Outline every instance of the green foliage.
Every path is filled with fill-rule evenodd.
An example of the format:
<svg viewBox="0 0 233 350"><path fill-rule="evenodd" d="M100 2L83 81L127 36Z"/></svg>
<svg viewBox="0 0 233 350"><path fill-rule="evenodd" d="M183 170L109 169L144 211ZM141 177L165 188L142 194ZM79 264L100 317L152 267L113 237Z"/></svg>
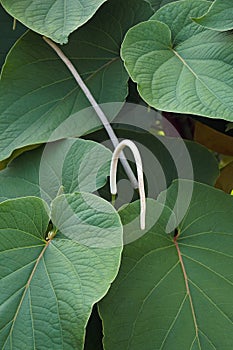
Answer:
<svg viewBox="0 0 233 350"><path fill-rule="evenodd" d="M150 133L135 131L126 128L122 129L116 129L116 132L119 138L129 138L137 144L141 154L144 156L144 171L146 175L146 178L151 188L156 189L155 195L157 195L171 185L172 181L180 175L183 178L190 179L192 178L196 181L207 184L214 185L219 174L218 164L213 154L196 142L175 138L160 136L154 137L154 135ZM186 152L188 152L192 163L193 173L189 173L186 168L181 169L181 174L178 175L178 168L179 163L182 164L182 159L186 157ZM151 153L161 166L163 174L162 175L160 167L153 166L153 162L152 157L146 157L145 149ZM170 151L172 148L176 150L176 154L172 155ZM156 185L154 182L154 178L156 178ZM152 173L151 180L149 174ZM164 182L164 176L166 181Z"/></svg>
<svg viewBox="0 0 233 350"><path fill-rule="evenodd" d="M172 3L162 8L152 16L151 20L140 24L130 29L123 43L122 54L127 69L133 80L137 82L139 91L143 99L150 105L158 109L174 112L196 114L213 118L221 118L232 121L232 94L233 90L232 75L233 71L232 60L232 41L231 36L209 30L198 26L191 18L203 14L208 8L209 2L192 0L194 1L180 1Z"/></svg>
<svg viewBox="0 0 233 350"><path fill-rule="evenodd" d="M83 193L77 193L72 195L61 195L52 202L51 219L55 225L53 229L56 235L50 239L49 232L46 239L46 232L49 221L48 209L43 201L34 197L21 198L1 203L0 221L1 227L1 310L4 316L1 320L1 327L0 340L1 348L45 348L45 343L48 348L63 348L69 349L82 348L85 326L93 304L101 298L107 291L118 270L122 245L122 229L118 215L112 206L103 200L91 194ZM71 210L64 210L66 202L69 202ZM108 245L111 238L112 246ZM22 338L22 333L27 336Z"/></svg>
<svg viewBox="0 0 233 350"><path fill-rule="evenodd" d="M232 2L225 0L212 2L204 0L136 0L46 1L42 4L35 0L0 0L0 68L0 259L0 348L4 350L29 350L33 349L76 350L163 350L232 350L233 346L233 230L233 198L231 133L233 102L233 85ZM112 176L110 163L116 143L114 131L118 140L129 139L135 142L142 158L146 196L146 229L140 230L140 206L138 190L129 185L132 176L119 164L117 179L117 196L112 196L109 187ZM136 165L130 152L123 150L135 174ZM63 45L49 45L42 34Z"/></svg>
<svg viewBox="0 0 233 350"><path fill-rule="evenodd" d="M148 2L150 2L153 8L153 9L157 11L160 8L169 3L174 2L179 0L148 0ZM208 0L211 1L215 1L213 0Z"/></svg>
<svg viewBox="0 0 233 350"><path fill-rule="evenodd" d="M1 28L1 35L0 56L0 69L4 62L6 54L14 43L23 33L23 32L27 29L20 24L18 23L17 22L15 30L13 30L13 18L7 14L1 6L0 7Z"/></svg>
<svg viewBox="0 0 233 350"><path fill-rule="evenodd" d="M93 192L105 184L108 176L111 156L111 152L103 146L91 141L70 138L49 144L46 146L24 154L11 163L9 167L0 173L0 180L2 185L0 189L0 201L11 198L15 198L25 196L33 196L42 197L49 205L61 190L64 193L73 193L78 191Z"/></svg>
<svg viewBox="0 0 233 350"><path fill-rule="evenodd" d="M153 9L157 11L159 8L167 4L168 3L173 2L178 0L148 0L149 3L150 1L152 8L153 6Z"/></svg>
<svg viewBox="0 0 233 350"><path fill-rule="evenodd" d="M96 11L106 0L93 0L88 2L88 4L83 0L76 1L72 0L65 4L62 3L55 0L47 0L42 6L38 6L38 2L35 0L1 0L2 5L10 14L29 28L41 34L49 37L60 44L67 43L69 34L89 20L93 16Z"/></svg>
<svg viewBox="0 0 233 350"><path fill-rule="evenodd" d="M66 137L79 136L101 126L95 114L90 110L77 114L77 113L90 105L71 74L47 44L36 34L28 32L18 41L11 51L3 68L0 85L0 132L2 136L0 160L8 158L15 149L28 145L57 140ZM120 45L125 33L130 26L148 18L152 13L148 3L142 2L135 8L135 0L129 0L129 5L132 11L130 21L122 5L123 0L119 2L109 3L102 7L97 17L92 19L88 24L73 34L68 44L64 48L64 52L72 58L72 62L78 70L91 91L99 103L116 102L123 102L127 94L127 83L128 77L119 56ZM109 119L113 118L119 109L115 111L112 107L106 110ZM59 127L65 120L66 123Z"/></svg>
<svg viewBox="0 0 233 350"><path fill-rule="evenodd" d="M232 29L233 29L233 4L231 0L215 0L208 10L208 12L201 17L199 18L194 19L197 23L207 28L208 28L221 31L226 31Z"/></svg>
<svg viewBox="0 0 233 350"><path fill-rule="evenodd" d="M232 210L233 198L217 190L207 186L195 183L191 202L187 214L177 227L178 234L175 238L173 231L169 236L165 231L168 219L174 213L167 207L162 208L163 196L167 196L168 202L172 208L177 195L177 184L175 181L167 192L158 198L158 202L148 201L148 232L136 241L125 246L120 271L109 293L100 304L100 312L104 326L104 344L106 349L142 349L146 343L146 349L215 349L230 349L233 343L232 322L232 261L233 255ZM131 226L130 231L137 231L138 223L134 216L138 204L134 202L119 212L124 225ZM186 195L184 190L180 205L186 205ZM158 211L159 220L153 225L153 217ZM125 236L129 229L125 229ZM184 181L181 186L187 185Z"/></svg>

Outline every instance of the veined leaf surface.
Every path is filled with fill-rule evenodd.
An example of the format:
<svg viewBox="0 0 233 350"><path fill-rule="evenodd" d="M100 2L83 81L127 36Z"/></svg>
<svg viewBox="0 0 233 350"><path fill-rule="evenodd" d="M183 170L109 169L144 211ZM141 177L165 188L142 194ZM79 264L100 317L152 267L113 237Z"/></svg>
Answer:
<svg viewBox="0 0 233 350"><path fill-rule="evenodd" d="M1 349L82 349L84 344L85 326L90 315L93 304L105 295L118 270L122 247L122 226L118 215L110 204L94 195L85 193L79 193L71 195L62 195L53 202L51 217L52 222L57 224L51 231L46 233L50 219L47 206L41 199L34 197L27 197L6 201L0 204L0 237L1 241L0 254L0 287L1 291L0 302L1 317L0 322L0 345ZM67 222L61 221L63 226L58 226L60 220L66 216Z"/></svg>
<svg viewBox="0 0 233 350"><path fill-rule="evenodd" d="M160 195L157 202L151 200L147 203L149 211L147 221L148 231L137 240L124 247L122 264L119 273L108 294L100 304L100 312L104 325L104 342L106 350L130 349L165 350L177 349L182 350L211 350L218 349L231 350L233 342L233 277L232 273L233 255L233 233L232 229L233 221L232 217L233 197L206 185L194 183L193 197L189 206L186 201L185 191L179 204L180 208L187 207L186 213L182 221L177 225L177 230L170 235L165 233L167 222L171 214L168 207L161 211L161 205L166 195L168 204L172 209L177 196L177 184L176 180L168 190ZM124 236L130 232L132 236L138 232L139 221L135 218L139 210L139 203L133 203L119 211L125 228ZM152 218L160 210L161 215L157 222L150 228ZM184 187L188 184L188 180L182 180Z"/></svg>
<svg viewBox="0 0 233 350"><path fill-rule="evenodd" d="M122 45L122 54L127 70L132 78L138 85L139 92L144 100L150 105L158 109L166 111L200 115L213 118L232 120L233 98L233 69L232 58L233 46L232 33L223 33L209 30L198 25L192 21L191 17L197 17L206 12L210 5L208 1L177 1L166 5L156 12L149 21L141 23L130 29L127 34Z"/></svg>
<svg viewBox="0 0 233 350"><path fill-rule="evenodd" d="M71 193L83 191L86 192L93 192L105 185L110 169L111 151L102 145L92 141L79 139L70 139L72 138L47 144L46 146L26 153L13 161L4 171L0 172L0 202L7 199L28 196L35 196L43 198L49 204L58 195L64 193Z"/></svg>
<svg viewBox="0 0 233 350"><path fill-rule="evenodd" d="M38 2L38 0L1 0L2 6L15 18L34 31L38 33L49 37L60 44L67 43L69 34L89 20L94 15L96 11L106 0L87 0L89 1L81 0L76 1L74 0L69 0L69 2L62 0L47 0L42 3Z"/></svg>
<svg viewBox="0 0 233 350"><path fill-rule="evenodd" d="M89 107L89 103L67 68L50 47L44 42L40 36L31 31L22 36L11 50L8 56L2 72L0 84L0 133L1 137L0 160L8 158L14 150L29 145L43 143L49 141L53 141L67 137L77 137L103 126L102 125L93 109ZM68 45L61 48L75 66L93 95L103 109L110 121L121 108L127 94L127 85L128 77L119 55L120 46L124 35L130 26L148 18L154 13L147 2L131 0L122 1L110 1L105 4L94 18L72 35ZM129 18L129 8L131 14Z"/></svg>
<svg viewBox="0 0 233 350"><path fill-rule="evenodd" d="M208 12L201 17L199 18L194 18L194 21L203 26L214 30L225 31L233 29L233 4L231 0L215 0L211 6L209 7Z"/></svg>

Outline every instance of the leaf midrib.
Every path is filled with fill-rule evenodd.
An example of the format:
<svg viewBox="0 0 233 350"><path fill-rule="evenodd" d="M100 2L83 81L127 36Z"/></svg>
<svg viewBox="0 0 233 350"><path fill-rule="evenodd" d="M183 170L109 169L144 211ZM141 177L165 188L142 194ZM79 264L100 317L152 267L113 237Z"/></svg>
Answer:
<svg viewBox="0 0 233 350"><path fill-rule="evenodd" d="M182 255L178 242L177 237L175 237L174 240L174 244L177 251L178 257L178 259L180 263L184 279L186 291L188 296L190 307L194 324L195 330L195 338L193 342L194 345L195 339L197 339L199 349L201 350L201 346L199 336L199 329L197 321L196 315L192 298L189 286L189 280L188 276L186 272L185 265L183 261Z"/></svg>
<svg viewBox="0 0 233 350"><path fill-rule="evenodd" d="M21 307L27 292L30 286L30 284L35 273L38 265L44 255L45 252L51 241L49 240L44 247L41 252L37 259L35 264L30 275L26 284L25 287L23 294L21 298L18 306L16 310L14 318L13 318L11 327L8 335L3 345L3 350L9 338L12 334L16 320L20 311L20 309Z"/></svg>
<svg viewBox="0 0 233 350"><path fill-rule="evenodd" d="M169 48L174 54L182 63L192 74L196 79L197 80L209 91L211 95L213 95L216 100L218 100L222 105L223 103L222 99L220 99L206 84L195 72L188 64L185 60L177 51L172 48L169 47ZM225 105L226 108L229 109L229 106Z"/></svg>

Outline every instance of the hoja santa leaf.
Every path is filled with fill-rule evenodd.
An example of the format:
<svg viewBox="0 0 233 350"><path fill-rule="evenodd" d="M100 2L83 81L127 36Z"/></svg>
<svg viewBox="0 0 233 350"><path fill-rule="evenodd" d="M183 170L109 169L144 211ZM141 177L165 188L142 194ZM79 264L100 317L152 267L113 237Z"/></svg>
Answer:
<svg viewBox="0 0 233 350"><path fill-rule="evenodd" d="M77 191L92 192L105 185L109 173L110 163L112 152L102 145L92 141L79 139L70 138L65 140L49 143L44 147L25 153L11 163L4 171L0 172L0 202L7 199L28 196L37 196L42 198L49 204L59 193L72 193Z"/></svg>
<svg viewBox="0 0 233 350"><path fill-rule="evenodd" d="M177 210L186 211L182 220L177 222L177 231L167 235L167 222L171 213L165 205L163 213L161 206L167 196L167 203L172 209L177 197L178 184L176 180L168 190L160 195L157 202L151 200L148 204L148 208L158 219L151 227L152 214L148 217L147 222L148 227L144 235L124 247L122 263L119 274L113 284L108 294L99 304L100 312L104 325L104 342L106 350L126 349L169 350L174 348L181 350L210 350L219 349L231 350L233 342L233 277L232 273L233 255L233 221L232 217L233 197L206 185L194 183L193 196L189 204L184 190ZM124 240L129 235L136 238L138 219L139 203L132 203L120 211L121 218L124 225ZM186 187L190 185L190 180L180 180L181 186Z"/></svg>
<svg viewBox="0 0 233 350"><path fill-rule="evenodd" d="M194 18L193 20L199 24L207 28L214 29L212 30L226 31L232 29L233 29L233 4L231 0L215 0L211 5L208 10L208 12L199 18Z"/></svg>
<svg viewBox="0 0 233 350"><path fill-rule="evenodd" d="M232 33L223 33L209 30L198 25L190 18L200 16L208 10L210 3L207 1L201 1L191 0L189 1L179 1L168 4L156 12L149 21L141 23L130 29L127 34L122 45L122 54L127 70L132 78L138 85L138 89L143 99L150 105L161 110L174 112L200 115L213 118L220 118L232 121L233 95L233 73L232 56L233 46Z"/></svg>
<svg viewBox="0 0 233 350"><path fill-rule="evenodd" d="M38 0L0 0L2 6L15 18L34 31L38 33L49 37L60 44L67 43L69 34L89 20L94 15L96 11L106 0L93 0L89 1L81 0L76 1L72 0L68 2L52 0L48 0L42 4L38 3Z"/></svg>
<svg viewBox="0 0 233 350"><path fill-rule="evenodd" d="M67 68L50 47L44 42L40 36L29 32L22 36L9 53L1 75L0 88L0 160L8 158L14 150L32 144L38 144L49 141L53 141L67 137L80 136L97 128L101 129L102 125L92 108L86 109L90 105L71 74ZM149 4L144 1L128 0L108 1L88 23L72 35L67 46L61 47L65 54L69 57L89 88L99 104L105 104L101 105L110 121L121 108L127 94L127 84L128 76L119 57L120 46L124 35L130 26L149 18L153 12Z"/></svg>
<svg viewBox="0 0 233 350"><path fill-rule="evenodd" d="M0 287L1 291L0 300L0 345L1 349L76 349L83 349L85 329L93 304L101 298L107 291L118 270L122 246L122 229L119 216L111 205L102 199L92 194L80 193L71 195L62 195L53 202L51 217L52 222L56 223L56 230L46 233L49 221L49 214L45 202L35 197L27 197L6 201L0 204ZM62 227L58 227L61 217L66 218L67 222L62 221Z"/></svg>

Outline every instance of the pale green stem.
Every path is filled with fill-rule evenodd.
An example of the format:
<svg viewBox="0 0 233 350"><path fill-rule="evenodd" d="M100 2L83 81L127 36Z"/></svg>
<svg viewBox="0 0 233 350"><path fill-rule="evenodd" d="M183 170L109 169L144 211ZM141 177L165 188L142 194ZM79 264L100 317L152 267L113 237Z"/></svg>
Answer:
<svg viewBox="0 0 233 350"><path fill-rule="evenodd" d="M143 171L143 169L141 157L138 149L136 145L130 140L125 140L121 141L115 149L112 158L110 172L110 190L112 194L112 195L116 195L117 191L116 177L118 161L121 152L126 146L130 148L134 156L137 170L138 180L138 186L140 198L140 226L143 231L145 228L146 203L144 184Z"/></svg>
<svg viewBox="0 0 233 350"><path fill-rule="evenodd" d="M115 149L118 146L119 142L117 137L108 120L103 111L98 104L83 80L71 62L65 55L59 47L52 41L46 37L43 36L44 41L53 49L65 64L72 74L79 86L94 109L96 113L107 132L112 143ZM120 160L125 171L134 189L138 188L138 183L130 166L128 162L123 153L122 152Z"/></svg>

